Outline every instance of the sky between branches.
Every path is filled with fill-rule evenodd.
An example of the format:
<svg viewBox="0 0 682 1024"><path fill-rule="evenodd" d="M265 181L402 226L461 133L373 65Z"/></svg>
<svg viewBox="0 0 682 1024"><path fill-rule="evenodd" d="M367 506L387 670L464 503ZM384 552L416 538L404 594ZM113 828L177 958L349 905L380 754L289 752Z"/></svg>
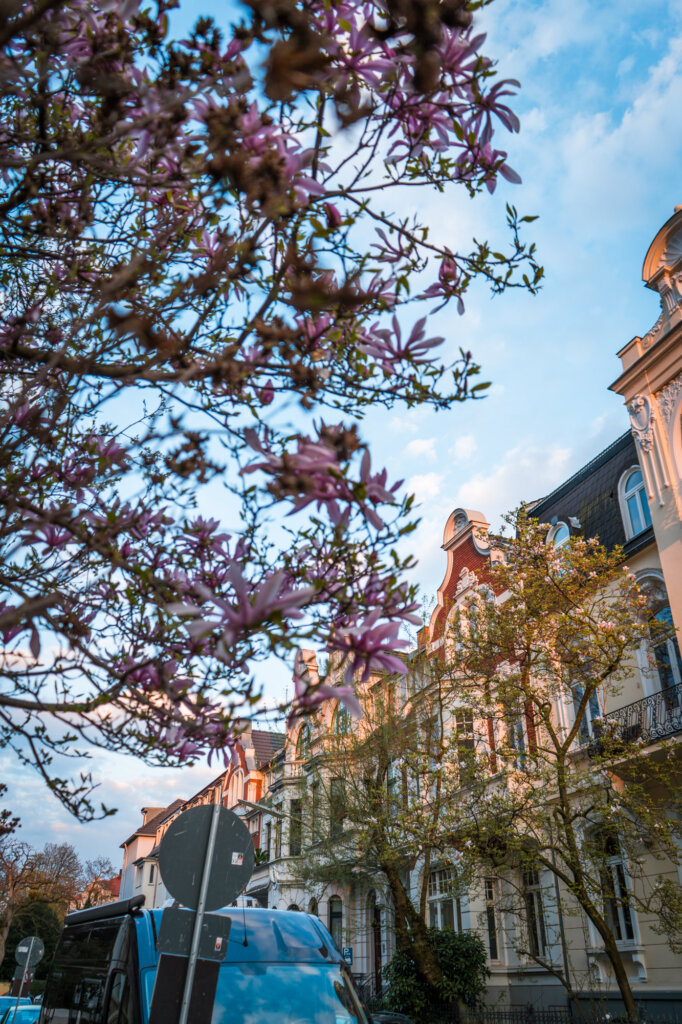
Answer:
<svg viewBox="0 0 682 1024"><path fill-rule="evenodd" d="M457 505L481 510L495 526L501 514L521 501L546 494L628 428L628 419L620 398L606 389L620 370L615 353L635 334L644 334L658 317L658 298L641 285L641 264L652 237L682 199L679 177L682 149L678 112L682 106L682 0L579 0L568 6L561 0L496 0L477 22L490 34L486 52L498 59L501 76L520 79L522 89L513 106L523 125L519 136L506 138L510 163L524 178L521 187L500 182L495 196L434 195L425 208L426 196L419 194L420 209L438 239L453 247L472 235L502 244L491 225L503 223L504 202L513 202L521 213L540 215L530 228L547 275L539 297L513 292L493 300L482 286L471 289L463 318L448 309L433 320L433 332L445 335L454 355L460 345L471 350L482 365L482 379L493 381L487 399L438 414L424 411L375 414L361 428L371 443L375 465L386 465L392 478L404 476L422 504L422 525L410 541L420 563L415 575L429 600L443 577L444 560L440 547L445 519ZM145 768L110 754L98 754L93 763L94 774L103 779L100 798L120 809L115 819L76 826L35 776L19 771L10 756L1 752L0 777L10 783L9 805L23 816L21 837L38 845L68 838L85 858L102 853L119 863L119 845L140 822L139 807L169 803L175 796L189 796L215 775L206 765L171 772ZM214 0L198 4L181 0L175 31L184 32L199 12L229 18L234 6ZM287 677L280 668L263 680L270 694L282 696ZM405 191L405 213L410 212L411 193Z"/></svg>

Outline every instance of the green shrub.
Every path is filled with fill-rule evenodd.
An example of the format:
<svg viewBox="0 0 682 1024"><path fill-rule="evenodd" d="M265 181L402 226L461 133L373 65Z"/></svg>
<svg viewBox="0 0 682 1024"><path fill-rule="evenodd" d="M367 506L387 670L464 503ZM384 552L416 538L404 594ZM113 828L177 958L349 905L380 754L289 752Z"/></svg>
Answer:
<svg viewBox="0 0 682 1024"><path fill-rule="evenodd" d="M438 1017L438 1004L463 1004L472 1009L481 1005L489 973L485 946L480 936L472 932L458 933L448 929L441 930L430 928L427 939L442 973L442 978L436 992L429 988L420 974L412 957L404 952L398 950L383 973L389 990L381 1002L384 1007L407 1015L419 1024L427 1024Z"/></svg>

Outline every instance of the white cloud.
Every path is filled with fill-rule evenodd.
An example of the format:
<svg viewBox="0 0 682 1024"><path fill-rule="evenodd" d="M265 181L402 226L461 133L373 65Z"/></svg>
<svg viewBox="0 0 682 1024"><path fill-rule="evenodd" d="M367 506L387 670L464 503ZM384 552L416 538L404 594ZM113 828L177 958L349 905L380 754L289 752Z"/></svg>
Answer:
<svg viewBox="0 0 682 1024"><path fill-rule="evenodd" d="M425 474L420 474L410 477L406 484L406 490L410 493L414 493L419 503L437 497L440 493L444 475L434 472L430 472Z"/></svg>
<svg viewBox="0 0 682 1024"><path fill-rule="evenodd" d="M602 110L589 116L576 116L570 125L566 125L559 152L564 168L560 197L563 204L569 203L568 214L581 208L577 229L582 230L587 217L591 222L591 234L600 226L636 212L632 201L634 196L645 194L668 169L679 165L680 147L677 119L682 100L682 35L670 39L667 53L650 69L646 81L639 84L633 100L618 120Z"/></svg>
<svg viewBox="0 0 682 1024"><path fill-rule="evenodd" d="M404 410L400 415L395 415L390 418L388 426L391 433L407 433L414 434L419 431L423 421L431 414L428 408L422 406Z"/></svg>
<svg viewBox="0 0 682 1024"><path fill-rule="evenodd" d="M480 472L461 485L452 504L481 511L494 525L502 514L513 509L522 501L537 499L548 493L568 476L573 454L573 450L556 445L520 445L507 451L503 459L488 474Z"/></svg>
<svg viewBox="0 0 682 1024"><path fill-rule="evenodd" d="M457 462L465 461L471 458L477 449L477 442L474 434L466 434L456 438L451 448L451 455Z"/></svg>
<svg viewBox="0 0 682 1024"><path fill-rule="evenodd" d="M434 461L436 457L436 452L435 448L436 438L429 438L427 439L415 439L409 442L405 449L405 455L409 458L423 458L429 461Z"/></svg>
<svg viewBox="0 0 682 1024"><path fill-rule="evenodd" d="M635 64L635 59L634 55L630 54L619 62L617 69L617 73L619 77L629 76Z"/></svg>

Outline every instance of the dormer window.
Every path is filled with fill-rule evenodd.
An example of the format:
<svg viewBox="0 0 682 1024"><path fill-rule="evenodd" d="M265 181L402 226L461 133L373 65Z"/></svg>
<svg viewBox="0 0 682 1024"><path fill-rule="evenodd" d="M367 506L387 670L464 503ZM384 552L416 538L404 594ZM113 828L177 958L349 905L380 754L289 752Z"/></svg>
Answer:
<svg viewBox="0 0 682 1024"><path fill-rule="evenodd" d="M570 538L570 532L568 526L563 522L557 522L550 530L548 534L547 543L554 546L555 548L559 548L566 544Z"/></svg>
<svg viewBox="0 0 682 1024"><path fill-rule="evenodd" d="M626 535L628 540L640 534L651 525L651 519L646 492L641 470L637 467L628 471L621 479L619 487L622 511Z"/></svg>

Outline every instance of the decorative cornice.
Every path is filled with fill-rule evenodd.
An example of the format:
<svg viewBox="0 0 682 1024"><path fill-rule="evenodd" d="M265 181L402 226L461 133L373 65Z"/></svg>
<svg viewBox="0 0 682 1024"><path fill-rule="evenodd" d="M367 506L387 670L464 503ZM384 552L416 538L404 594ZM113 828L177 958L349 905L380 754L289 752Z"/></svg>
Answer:
<svg viewBox="0 0 682 1024"><path fill-rule="evenodd" d="M679 394L682 390L682 373L681 373L656 393L657 404L666 427L669 427L671 418L678 399Z"/></svg>
<svg viewBox="0 0 682 1024"><path fill-rule="evenodd" d="M640 394L635 396L627 406L631 421L633 435L643 451L648 452L652 450L654 446L653 428L654 414L648 398Z"/></svg>

